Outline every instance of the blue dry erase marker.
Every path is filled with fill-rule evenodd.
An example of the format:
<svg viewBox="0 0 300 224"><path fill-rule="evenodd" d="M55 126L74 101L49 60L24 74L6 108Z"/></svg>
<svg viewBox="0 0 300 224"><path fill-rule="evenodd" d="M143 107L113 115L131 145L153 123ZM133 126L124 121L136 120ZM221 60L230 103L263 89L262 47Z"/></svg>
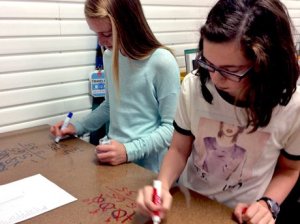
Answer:
<svg viewBox="0 0 300 224"><path fill-rule="evenodd" d="M70 121L73 115L72 111L71 113L70 111L64 121L63 126L62 124L61 130L65 129L69 124ZM61 137L62 136L58 136L55 138L55 142L58 143L60 141Z"/></svg>

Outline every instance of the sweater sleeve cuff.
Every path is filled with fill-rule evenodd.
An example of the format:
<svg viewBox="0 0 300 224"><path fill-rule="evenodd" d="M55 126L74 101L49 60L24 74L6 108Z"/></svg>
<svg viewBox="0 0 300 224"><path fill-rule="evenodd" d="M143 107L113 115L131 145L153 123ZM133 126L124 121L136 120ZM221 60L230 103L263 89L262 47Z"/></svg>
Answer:
<svg viewBox="0 0 300 224"><path fill-rule="evenodd" d="M136 160L136 155L135 157L134 153L135 155L134 150L135 147L133 143L129 142L130 143L125 143L124 145L126 150L127 156L127 162L131 162L135 160Z"/></svg>
<svg viewBox="0 0 300 224"><path fill-rule="evenodd" d="M84 128L81 123L80 123L77 121L71 123L74 125L74 126L76 130L76 134L79 136L82 136L84 133Z"/></svg>

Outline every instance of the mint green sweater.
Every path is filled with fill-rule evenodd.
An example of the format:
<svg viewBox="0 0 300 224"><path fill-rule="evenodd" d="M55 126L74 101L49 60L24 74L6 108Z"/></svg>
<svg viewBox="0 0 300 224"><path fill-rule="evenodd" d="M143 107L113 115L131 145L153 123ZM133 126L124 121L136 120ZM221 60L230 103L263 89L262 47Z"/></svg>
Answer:
<svg viewBox="0 0 300 224"><path fill-rule="evenodd" d="M128 162L134 162L142 166L155 172L159 171L161 161L169 146L173 132L173 127L172 123L174 118L180 86L180 74L178 66L174 57L170 52L164 49L157 49L150 57L144 60L133 60L120 54L119 59L119 76L120 80L119 97L116 93L116 87L113 82L112 67L112 53L109 49L104 52L104 63L107 91L105 101L82 120L74 123L78 135L96 130L109 121L109 125L108 138L116 140L124 144L127 154Z"/></svg>

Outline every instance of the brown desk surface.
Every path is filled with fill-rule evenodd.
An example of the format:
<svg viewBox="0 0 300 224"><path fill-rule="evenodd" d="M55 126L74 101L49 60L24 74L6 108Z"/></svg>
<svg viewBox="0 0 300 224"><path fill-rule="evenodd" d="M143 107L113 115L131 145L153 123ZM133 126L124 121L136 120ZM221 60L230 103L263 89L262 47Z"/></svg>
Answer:
<svg viewBox="0 0 300 224"><path fill-rule="evenodd" d="M76 138L63 140L58 144L54 143L53 138L50 134L48 125L42 125L37 127L14 132L0 134L0 184L4 184L39 173L53 182L78 199L77 201L71 203L45 213L23 222L25 224L79 224L132 223L139 224L152 222L145 218L135 213L136 206L135 202L137 190L147 184L152 184L152 180L157 176L155 174L134 164L126 164L118 166L112 166L100 165L95 158L94 152L95 146ZM173 191L173 204L167 218L162 224L187 224L191 223L216 224L236 223L231 218L232 210L211 200L191 192L192 197L190 202L187 206L185 198L181 192L176 187Z"/></svg>

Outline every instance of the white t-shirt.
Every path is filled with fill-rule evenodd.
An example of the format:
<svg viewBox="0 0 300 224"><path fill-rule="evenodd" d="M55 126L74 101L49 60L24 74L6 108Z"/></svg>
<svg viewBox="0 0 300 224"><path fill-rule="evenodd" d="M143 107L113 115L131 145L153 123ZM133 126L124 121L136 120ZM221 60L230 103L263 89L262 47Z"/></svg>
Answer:
<svg viewBox="0 0 300 224"><path fill-rule="evenodd" d="M226 101L219 93L210 81L205 84L213 96L212 104L207 103L202 96L200 78L192 74L188 74L182 82L180 99L175 118L175 129L182 134L192 134L195 138L191 154L188 160L185 168L180 178L180 183L191 189L218 201L225 204L230 207L235 207L238 202L243 202L250 203L261 197L265 191L272 177L281 149L288 156L294 159L300 159L300 92L298 88L287 106L277 106L273 111L273 115L270 122L267 127L259 129L253 133L249 133L250 128L246 129L245 111L243 107L238 107Z"/></svg>

